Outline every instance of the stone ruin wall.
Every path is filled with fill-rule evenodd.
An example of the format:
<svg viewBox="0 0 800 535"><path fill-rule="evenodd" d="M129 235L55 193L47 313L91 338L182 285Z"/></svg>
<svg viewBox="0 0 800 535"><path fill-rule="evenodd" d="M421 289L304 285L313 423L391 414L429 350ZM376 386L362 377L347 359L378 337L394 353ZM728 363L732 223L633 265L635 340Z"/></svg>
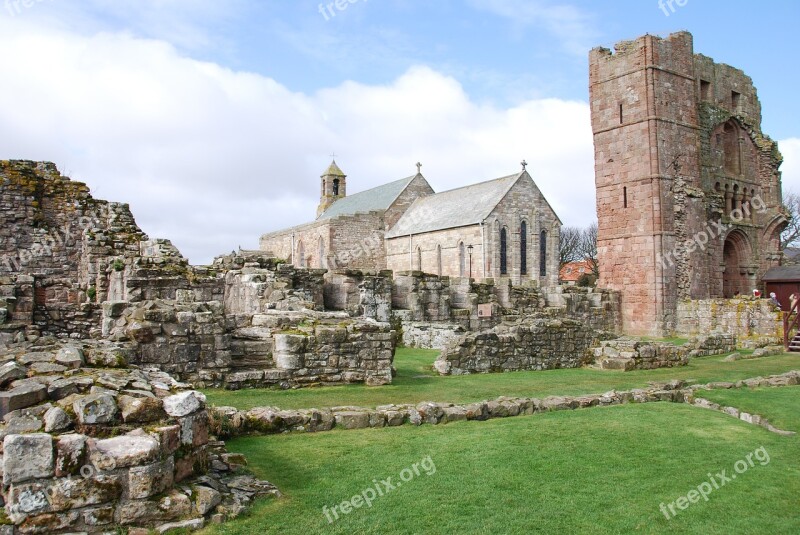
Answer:
<svg viewBox="0 0 800 535"><path fill-rule="evenodd" d="M138 368L127 363L134 350L126 345L104 341L67 341L19 333L17 342L0 344L0 468L2 472L1 494L7 521L0 529L4 533L107 533L121 528L181 528L199 529L208 521L219 522L239 515L255 496L277 492L273 486L236 471L246 461L240 456L226 453L224 443L210 440L205 397L157 368Z"/></svg>
<svg viewBox="0 0 800 535"><path fill-rule="evenodd" d="M783 333L782 312L766 300L747 297L741 297L729 300L721 299L695 300L679 302L677 312L677 323L676 332L682 335L695 336L710 333L726 333L736 336L740 345L748 348L783 344Z"/></svg>
<svg viewBox="0 0 800 535"><path fill-rule="evenodd" d="M590 85L597 185L599 286L621 291L624 329L631 334L666 335L677 329L679 301L690 299L706 299L747 293L758 285L765 270L779 261L777 238L785 220L781 214L780 155L774 142L761 132L761 108L752 79L742 71L694 53L691 33L679 32L664 38L649 36L616 44L615 51L596 47L590 54ZM732 286L724 293L724 242L732 235L730 246L736 249L737 266L728 268ZM743 220L736 221L727 216L737 207L747 208ZM726 147L727 128L732 130L735 142ZM714 221L728 226L721 237ZM757 196L764 204L750 202Z"/></svg>

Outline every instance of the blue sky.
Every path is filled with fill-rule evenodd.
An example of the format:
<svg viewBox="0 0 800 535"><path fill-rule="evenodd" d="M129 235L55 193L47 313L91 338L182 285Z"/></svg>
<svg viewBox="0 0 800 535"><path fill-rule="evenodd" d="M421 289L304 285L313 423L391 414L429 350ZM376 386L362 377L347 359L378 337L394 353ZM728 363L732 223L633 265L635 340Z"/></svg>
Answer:
<svg viewBox="0 0 800 535"><path fill-rule="evenodd" d="M763 131L782 144L785 188L800 190L800 135L796 39L792 39L800 13L797 2L767 2L675 0L660 7L658 0L604 2L528 0L364 0L333 2L292 1L128 0L38 0L28 6L12 0L0 6L0 40L4 45L0 68L10 82L0 85L0 158L24 158L55 161L65 173L88 183L98 197L130 203L141 226L153 237L170 237L194 263L240 246L253 249L260 233L312 219L317 201L319 175L333 151L348 176L348 191L354 192L411 174L418 159L434 189L442 190L515 172L521 159L529 160L535 179L567 225L585 226L593 220L594 200L587 64L588 49L649 33L664 35L683 29L694 33L695 51L742 69L754 79L763 107Z"/></svg>

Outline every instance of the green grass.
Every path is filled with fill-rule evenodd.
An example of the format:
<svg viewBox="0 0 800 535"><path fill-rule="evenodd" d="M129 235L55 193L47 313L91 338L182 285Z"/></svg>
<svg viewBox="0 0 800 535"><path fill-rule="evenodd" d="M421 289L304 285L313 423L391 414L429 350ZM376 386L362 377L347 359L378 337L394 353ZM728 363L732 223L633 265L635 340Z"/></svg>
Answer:
<svg viewBox="0 0 800 535"><path fill-rule="evenodd" d="M259 500L245 518L205 530L206 534L345 534L394 533L398 534L657 533L800 533L797 497L800 493L800 438L782 437L717 412L679 404L657 403L549 413L532 416L442 425L238 438L228 443L229 450L246 454L255 474L276 484L284 494L283 498ZM374 479L393 477L430 454L437 472L419 476L374 502L372 508L360 508L329 525L322 511L371 487ZM769 453L769 464L757 464L734 480L667 521L658 505L673 502L725 468L731 475L734 464L762 446ZM780 390L781 396L754 397L763 413L777 414L786 402L796 408L800 403L800 388Z"/></svg>
<svg viewBox="0 0 800 535"><path fill-rule="evenodd" d="M777 428L790 431L800 432L800 406L797 402L800 398L800 386L791 387L724 390L715 390L707 392L698 392L699 396L725 406L732 406L749 413L766 417Z"/></svg>
<svg viewBox="0 0 800 535"><path fill-rule="evenodd" d="M493 399L500 396L544 397L550 395L572 395L603 392L613 389L644 388L649 381L666 381L672 379L690 379L699 382L722 381L734 381L761 375L775 374L800 368L800 354L786 354L728 363L722 362L723 356L692 359L689 365L684 367L629 372L596 370L589 368L495 374L480 374L465 376L439 376L430 368L437 355L436 351L401 348L396 352L395 363L398 373L391 386L371 387L357 385L289 390L260 389L233 391L214 389L205 391L211 404L219 406L227 405L247 409L258 406L275 406L286 409L351 405L371 407L392 403L417 403L423 401L462 403Z"/></svg>

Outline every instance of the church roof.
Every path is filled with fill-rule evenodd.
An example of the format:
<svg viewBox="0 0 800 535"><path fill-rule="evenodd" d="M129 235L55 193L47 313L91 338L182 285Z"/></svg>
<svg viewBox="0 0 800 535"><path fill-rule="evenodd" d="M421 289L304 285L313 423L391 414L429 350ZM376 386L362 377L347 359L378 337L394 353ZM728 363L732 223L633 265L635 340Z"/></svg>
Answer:
<svg viewBox="0 0 800 535"><path fill-rule="evenodd" d="M322 176L340 176L344 177L346 176L336 163L334 159Z"/></svg>
<svg viewBox="0 0 800 535"><path fill-rule="evenodd" d="M371 211L384 211L389 208L410 182L414 179L416 175L412 176L344 197L336 201L324 212L319 216L318 220L331 218L348 215L353 215L359 213L367 213Z"/></svg>
<svg viewBox="0 0 800 535"><path fill-rule="evenodd" d="M477 224L484 220L494 209L520 177L522 172L504 177L419 198L410 207L391 230L386 234L386 238L391 238Z"/></svg>

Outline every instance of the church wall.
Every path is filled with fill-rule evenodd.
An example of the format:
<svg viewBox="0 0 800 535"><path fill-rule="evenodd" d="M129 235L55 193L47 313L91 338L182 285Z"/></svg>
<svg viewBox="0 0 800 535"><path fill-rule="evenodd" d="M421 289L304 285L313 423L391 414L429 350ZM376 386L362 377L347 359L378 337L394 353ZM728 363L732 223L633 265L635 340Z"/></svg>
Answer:
<svg viewBox="0 0 800 535"><path fill-rule="evenodd" d="M486 246L491 252L491 265L488 270L494 278L507 276L516 284L532 280L538 282L541 287L558 285L558 248L560 223L542 194L531 179L524 177L517 181L488 217L486 223L488 237ZM507 275L501 274L500 235L504 227L507 233ZM522 246L521 229L523 220L527 226L527 237L526 252L527 266L526 273L522 274L521 263ZM546 263L543 277L540 268L541 231L546 231Z"/></svg>
<svg viewBox="0 0 800 535"><path fill-rule="evenodd" d="M331 249L327 254L327 267L331 269L348 269L381 270L386 268L385 257L383 212L376 211L363 214L358 214L354 216L342 216L330 222Z"/></svg>
<svg viewBox="0 0 800 535"><path fill-rule="evenodd" d="M476 279L483 279L483 272L481 268L482 253L482 234L480 225L469 226L426 233L418 235L393 238L386 240L386 255L387 268L396 272L401 271L421 271L431 274L454 277L469 276L469 256L466 247L473 244L472 261L472 276ZM461 272L460 242L464 244L464 273ZM441 247L441 270L439 266L438 247ZM419 256L423 264L419 267Z"/></svg>
<svg viewBox="0 0 800 535"><path fill-rule="evenodd" d="M332 222L328 220L308 224L261 236L259 249L274 254L276 258L284 259L297 267L318 268L327 268L327 257L330 253L331 233ZM320 260L320 239L322 239L325 259ZM295 252L294 262L292 246L294 242Z"/></svg>
<svg viewBox="0 0 800 535"><path fill-rule="evenodd" d="M392 228L416 199L434 194L434 191L422 175L418 174L407 186L404 190L386 211L384 217L385 227L387 230Z"/></svg>

